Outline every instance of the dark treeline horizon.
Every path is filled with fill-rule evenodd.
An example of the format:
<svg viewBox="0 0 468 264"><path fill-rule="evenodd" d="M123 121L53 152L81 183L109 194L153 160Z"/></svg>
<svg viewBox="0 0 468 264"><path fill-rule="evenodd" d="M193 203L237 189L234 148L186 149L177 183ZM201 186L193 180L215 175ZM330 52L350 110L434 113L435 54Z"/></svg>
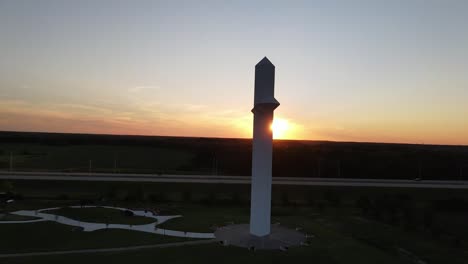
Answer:
<svg viewBox="0 0 468 264"><path fill-rule="evenodd" d="M274 140L273 161L273 177L327 177L391 179L409 179L468 180L468 146L432 145L385 143L344 142L301 140ZM121 151L129 151L128 146L148 149L175 150L190 154L190 161L173 168L173 171L210 174L247 176L251 174L251 159L252 139L151 136L113 135L78 134L30 132L14 132L0 131L0 155L8 155L8 147L12 145L21 146L23 153L27 153L28 146L51 146L62 149L73 146L106 146ZM144 166L152 169L153 174L162 169L150 164ZM138 153L127 153L136 157L148 154ZM150 158L159 159L155 156Z"/></svg>

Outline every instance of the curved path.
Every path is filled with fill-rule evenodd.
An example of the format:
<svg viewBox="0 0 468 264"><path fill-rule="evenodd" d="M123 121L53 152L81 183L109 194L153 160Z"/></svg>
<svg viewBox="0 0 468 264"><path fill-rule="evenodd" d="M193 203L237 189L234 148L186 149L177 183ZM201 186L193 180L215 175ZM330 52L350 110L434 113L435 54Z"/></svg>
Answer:
<svg viewBox="0 0 468 264"><path fill-rule="evenodd" d="M127 210L132 211L134 215L147 217L155 219L155 222L149 224L135 225L116 224L96 223L81 221L49 213L45 213L43 211L56 210L61 208L48 208L37 210L23 210L12 212L11 214L34 217L40 217L40 219L17 221L0 221L0 224L15 224L36 222L45 221L52 221L67 225L83 228L83 231L88 232L103 229L122 229L170 236L191 238L208 239L214 238L214 233L203 233L179 231L157 228L158 225L176 217L181 217L180 215L170 216L163 216L155 215L149 211L146 212L142 210L132 210L124 208L105 206L100 206L104 208L113 209L124 211ZM70 206L70 208L94 208L99 206Z"/></svg>
<svg viewBox="0 0 468 264"><path fill-rule="evenodd" d="M74 250L60 251L40 252L22 253L4 254L0 254L0 258L28 257L42 256L57 255L69 254L98 253L115 252L126 251L147 249L158 248L163 248L180 246L205 244L217 242L213 239L209 240L204 240L190 241L170 243L162 244L148 245L125 247L114 248L94 249Z"/></svg>

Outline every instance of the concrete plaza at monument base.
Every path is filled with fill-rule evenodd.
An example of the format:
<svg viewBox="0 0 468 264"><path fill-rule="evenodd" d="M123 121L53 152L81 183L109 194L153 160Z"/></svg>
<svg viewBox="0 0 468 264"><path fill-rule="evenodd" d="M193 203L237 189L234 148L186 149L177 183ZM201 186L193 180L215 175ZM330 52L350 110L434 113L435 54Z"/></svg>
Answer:
<svg viewBox="0 0 468 264"><path fill-rule="evenodd" d="M306 235L296 230L286 228L277 224L270 226L270 234L260 237L251 234L249 225L245 224L239 224L235 225L231 225L219 228L215 232L216 239L223 245L228 246L232 245L247 248L251 250L286 250L292 247L303 245L306 241Z"/></svg>

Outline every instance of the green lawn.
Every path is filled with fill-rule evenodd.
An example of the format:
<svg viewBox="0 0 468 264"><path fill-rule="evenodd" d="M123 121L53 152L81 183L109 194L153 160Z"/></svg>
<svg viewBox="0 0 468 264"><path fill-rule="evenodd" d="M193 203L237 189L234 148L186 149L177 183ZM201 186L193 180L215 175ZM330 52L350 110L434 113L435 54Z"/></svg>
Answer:
<svg viewBox="0 0 468 264"><path fill-rule="evenodd" d="M407 231L398 226L392 226L358 217L356 209L348 208L329 208L323 211L305 207L272 207L272 222L279 222L283 225L293 228L300 227L308 234L312 234L317 237L311 240L311 246L309 247L295 249L287 253L291 258L304 261L319 259L318 263L411 263L411 256L402 252L407 252L429 263L444 263L448 260L452 263L467 263L468 253L464 247L457 248L436 240L428 234L412 231ZM193 206L181 205L179 210L187 212L186 217L163 224L164 227L181 230L208 231L211 224L218 224L231 221L248 223L248 208L230 207L204 207L197 205ZM279 260L283 255L277 256L273 253L260 253L253 258L252 262L268 263L272 260ZM242 257L234 253L232 257L227 253L227 263L242 261ZM241 251L242 256L250 253Z"/></svg>
<svg viewBox="0 0 468 264"><path fill-rule="evenodd" d="M0 253L14 253L29 252L50 251L80 249L107 248L114 247L131 246L162 243L167 243L180 241L184 241L187 239L159 235L133 231L113 229L99 230L91 232L74 231L74 227L52 222L36 222L38 223L14 224L0 224L0 232L1 236L0 243ZM1 258L0 263L4 263Z"/></svg>
<svg viewBox="0 0 468 264"><path fill-rule="evenodd" d="M251 252L247 250L233 247L223 247L217 244L146 250L117 253L107 253L27 258L1 259L0 263L82 263L86 262L127 263L136 259L141 262L182 263L210 263L214 261L222 263L310 263L332 263L336 264L363 263L377 263L381 264L392 263L414 263L414 256L428 263L445 263L458 264L467 263L468 255L466 244L456 247L431 237L428 233L406 230L402 227L389 225L363 218L351 207L330 207L320 210L314 207L288 206L290 207L276 206L272 208L272 221L291 228L301 227L303 232L316 236L310 239L310 245L291 249L287 252L274 251L262 252ZM73 231L71 227L49 222L19 225L0 225L0 233L4 238L0 243L1 252L26 252L71 249L115 247L179 241L182 239L121 230L102 230L90 233ZM212 232L211 226L225 224L232 221L236 223L249 223L249 206L205 206L198 204L182 203L172 204L160 204L154 206L185 216L179 219L173 219L160 226L165 228L184 231ZM94 217L104 211L87 211L85 215Z"/></svg>
<svg viewBox="0 0 468 264"><path fill-rule="evenodd" d="M13 154L13 165L16 170L44 170L89 171L89 161L92 161L92 171L114 172L114 163L119 172L131 171L145 173L155 173L159 171L172 170L176 170L190 163L194 155L189 151L158 147L134 146L85 145L71 145L59 146L35 144L18 144L0 143L0 162L2 169L8 169L11 151Z"/></svg>
<svg viewBox="0 0 468 264"><path fill-rule="evenodd" d="M3 209L7 212L12 212L20 210L36 210L46 208L52 208L79 205L79 200L63 200L53 199L42 198L38 199L28 199L18 200L13 203L9 204Z"/></svg>
<svg viewBox="0 0 468 264"><path fill-rule="evenodd" d="M383 250L396 253L401 254L400 248L408 251L429 263L443 263L450 259L450 263L467 263L468 257L468 251L461 244L460 246L448 245L434 240L428 233L424 234L406 231L401 228L373 221L368 221L357 218L354 219L348 218L346 222L341 222L337 223L337 229L357 240Z"/></svg>
<svg viewBox="0 0 468 264"><path fill-rule="evenodd" d="M44 212L58 215L81 221L88 222L102 223L117 224L131 224L136 225L147 224L155 222L155 219L146 217L138 216L125 216L122 211L114 209L104 208L99 207L93 208L73 208L66 207L55 210L49 210Z"/></svg>
<svg viewBox="0 0 468 264"><path fill-rule="evenodd" d="M25 216L10 214L5 214L1 216L0 217L0 222L3 221L17 221L30 220L37 219L39 218Z"/></svg>
<svg viewBox="0 0 468 264"><path fill-rule="evenodd" d="M199 263L209 263L244 264L253 263L257 264L270 263L320 263L349 264L353 263L366 264L373 264L377 263L382 264L405 263L398 259L387 255L383 252L376 251L364 245L358 245L354 244L344 245L346 249L340 248L341 252L337 253L334 249L320 243L315 243L310 246L300 248L292 249L287 252L275 251L263 251L251 252L245 249L232 247L225 247L215 244L195 246L188 246L160 249L145 250L132 252L76 255L45 257L6 259L3 260L5 264L20 263L46 263L50 264L55 263L79 264L88 262L95 263L110 263L117 264L132 263L136 261L139 263L172 263L176 264Z"/></svg>
<svg viewBox="0 0 468 264"><path fill-rule="evenodd" d="M176 209L171 209L178 214L182 215L182 217L173 219L157 226L166 229L185 231L198 232L213 232L213 227L226 225L228 222L243 223L248 222L249 208L237 207L204 206L200 205L185 205L181 204L176 207Z"/></svg>

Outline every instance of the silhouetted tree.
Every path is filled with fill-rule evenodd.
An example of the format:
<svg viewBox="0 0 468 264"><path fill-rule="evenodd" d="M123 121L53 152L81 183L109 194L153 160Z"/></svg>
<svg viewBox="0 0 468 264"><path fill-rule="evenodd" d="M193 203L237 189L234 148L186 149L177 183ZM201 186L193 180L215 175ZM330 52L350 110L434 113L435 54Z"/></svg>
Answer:
<svg viewBox="0 0 468 264"><path fill-rule="evenodd" d="M241 203L241 199L239 193L237 192L233 192L231 196L231 200L234 205L237 205Z"/></svg>
<svg viewBox="0 0 468 264"><path fill-rule="evenodd" d="M289 196L287 192L285 191L283 192L282 192L281 196L281 200L283 205L289 205L290 203Z"/></svg>
<svg viewBox="0 0 468 264"><path fill-rule="evenodd" d="M13 183L12 182L7 180L3 180L1 183L0 188L3 192L12 192L14 189Z"/></svg>
<svg viewBox="0 0 468 264"><path fill-rule="evenodd" d="M182 195L182 198L184 202L188 202L191 201L192 197L192 195L190 191L189 190L185 190Z"/></svg>
<svg viewBox="0 0 468 264"><path fill-rule="evenodd" d="M357 199L356 204L356 206L360 209L361 209L362 214L366 216L367 215L369 215L372 209L372 205L370 200L368 196L361 196Z"/></svg>
<svg viewBox="0 0 468 264"><path fill-rule="evenodd" d="M433 223L433 217L434 219L433 213L431 209L426 209L423 214L423 224L425 229L430 229L432 227Z"/></svg>

